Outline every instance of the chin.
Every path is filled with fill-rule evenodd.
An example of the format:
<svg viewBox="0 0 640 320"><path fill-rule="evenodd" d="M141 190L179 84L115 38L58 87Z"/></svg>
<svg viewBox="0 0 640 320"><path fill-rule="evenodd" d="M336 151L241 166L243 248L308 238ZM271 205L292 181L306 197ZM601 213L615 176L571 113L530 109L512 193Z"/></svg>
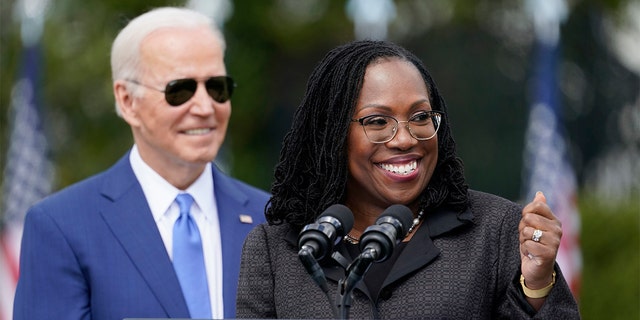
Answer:
<svg viewBox="0 0 640 320"><path fill-rule="evenodd" d="M191 164L200 165L205 164L211 162L215 159L216 155L215 153L191 153L187 155L186 155L180 158L184 161Z"/></svg>

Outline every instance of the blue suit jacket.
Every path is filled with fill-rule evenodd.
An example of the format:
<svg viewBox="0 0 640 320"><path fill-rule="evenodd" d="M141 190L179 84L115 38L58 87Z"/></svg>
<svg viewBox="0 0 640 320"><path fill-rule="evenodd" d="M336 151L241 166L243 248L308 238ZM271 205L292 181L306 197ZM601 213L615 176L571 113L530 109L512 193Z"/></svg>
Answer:
<svg viewBox="0 0 640 320"><path fill-rule="evenodd" d="M20 274L14 304L14 319L106 319L113 320L127 318L190 318L176 275L140 185L131 169L128 153L106 171L71 186L44 199L28 211L25 222L20 261ZM235 303L241 251L245 237L254 226L265 221L264 210L269 194L225 175L213 165L214 190L219 213L222 247L225 318L235 318ZM252 216L253 223L240 222L239 214Z"/></svg>

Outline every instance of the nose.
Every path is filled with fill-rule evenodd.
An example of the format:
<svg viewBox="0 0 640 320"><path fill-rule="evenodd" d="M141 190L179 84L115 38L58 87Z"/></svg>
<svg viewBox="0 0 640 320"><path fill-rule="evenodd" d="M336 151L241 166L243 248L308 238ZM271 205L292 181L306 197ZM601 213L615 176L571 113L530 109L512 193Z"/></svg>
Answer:
<svg viewBox="0 0 640 320"><path fill-rule="evenodd" d="M415 145L419 141L414 138L410 131L409 125L407 121L399 121L397 127L397 131L393 139L386 143L390 147L395 147L401 149L407 149Z"/></svg>
<svg viewBox="0 0 640 320"><path fill-rule="evenodd" d="M195 113L202 116L207 116L215 112L215 102L212 97L209 96L204 83L202 82L198 82L197 88L195 93L191 100L192 105L189 112Z"/></svg>

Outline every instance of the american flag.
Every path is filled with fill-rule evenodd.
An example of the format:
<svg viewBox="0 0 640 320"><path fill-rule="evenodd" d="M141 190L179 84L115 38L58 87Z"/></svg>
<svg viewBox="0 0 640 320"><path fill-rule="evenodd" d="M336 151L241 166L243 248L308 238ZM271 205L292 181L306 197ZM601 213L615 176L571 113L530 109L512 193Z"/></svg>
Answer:
<svg viewBox="0 0 640 320"><path fill-rule="evenodd" d="M48 158L46 137L43 130L43 120L41 112L41 105L38 101L39 91L38 78L40 74L40 47L38 43L25 43L22 59L22 72L12 91L9 113L9 146L6 163L3 173L2 198L1 206L2 214L0 224L0 320L7 320L12 319L12 315L14 295L19 272L19 256L24 217L28 207L51 192L54 177L52 165Z"/></svg>
<svg viewBox="0 0 640 320"><path fill-rule="evenodd" d="M530 2L538 14L548 14L543 17L538 16L533 18L538 24L534 55L533 99L530 109L529 121L525 139L524 163L525 198L527 202L532 200L536 191L544 192L549 206L562 223L563 233L557 259L564 276L570 286L572 292L577 299L579 293L582 264L582 257L579 240L580 226L580 217L577 208L577 190L575 173L569 161L568 145L561 121L561 104L558 97L558 62L560 53L559 16L563 14L563 2L550 0L534 1Z"/></svg>

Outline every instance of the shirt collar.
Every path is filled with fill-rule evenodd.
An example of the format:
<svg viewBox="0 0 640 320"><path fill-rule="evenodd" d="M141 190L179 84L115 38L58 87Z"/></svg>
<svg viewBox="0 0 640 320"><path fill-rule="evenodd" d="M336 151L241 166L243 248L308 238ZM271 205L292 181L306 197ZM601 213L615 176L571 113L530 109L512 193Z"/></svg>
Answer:
<svg viewBox="0 0 640 320"><path fill-rule="evenodd" d="M203 213L206 219L212 219L214 205L213 192L213 184L211 163L208 163L203 171L193 184L183 191L176 188L167 181L148 165L144 162L139 153L137 146L135 144L131 151L129 159L134 173L142 188L151 211L156 222L163 218L179 193L187 192L194 198L195 203Z"/></svg>
<svg viewBox="0 0 640 320"><path fill-rule="evenodd" d="M204 170L194 183L184 191L188 193L192 196L204 215L205 219L209 220L213 218L213 214L215 206L213 177L211 163L207 163Z"/></svg>

